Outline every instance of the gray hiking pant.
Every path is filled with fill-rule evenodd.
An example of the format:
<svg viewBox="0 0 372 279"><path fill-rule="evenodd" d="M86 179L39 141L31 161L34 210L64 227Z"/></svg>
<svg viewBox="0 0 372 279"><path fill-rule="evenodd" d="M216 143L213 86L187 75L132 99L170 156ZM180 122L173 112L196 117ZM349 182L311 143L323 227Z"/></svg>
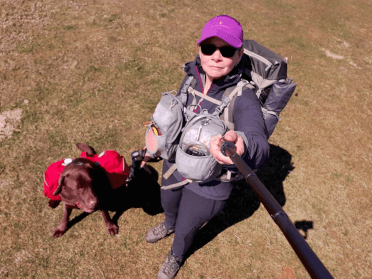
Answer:
<svg viewBox="0 0 372 279"><path fill-rule="evenodd" d="M216 215L221 212L226 203L226 200L216 200L208 199L198 195L192 191L182 187L181 189L173 190L161 190L161 201L165 216L165 224L168 229L175 229L174 242L173 241L172 252L178 257L183 259L187 251L191 245L198 229L206 222Z"/></svg>

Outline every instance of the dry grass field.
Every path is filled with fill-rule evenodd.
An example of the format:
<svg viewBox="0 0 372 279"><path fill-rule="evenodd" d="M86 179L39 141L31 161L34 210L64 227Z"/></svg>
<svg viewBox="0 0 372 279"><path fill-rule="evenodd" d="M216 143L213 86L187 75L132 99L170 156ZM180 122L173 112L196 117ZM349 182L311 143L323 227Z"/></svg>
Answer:
<svg viewBox="0 0 372 279"><path fill-rule="evenodd" d="M144 122L149 119L162 92L178 88L183 77L181 66L194 58L197 53L196 43L203 25L211 17L220 14L232 15L242 22L246 37L257 41L288 59L288 74L298 85L270 141L271 158L259 173L260 178L281 204L293 223L304 221L313 226L306 232L306 240L334 278L372 278L372 80L372 2L368 0L276 0L225 1L167 0L144 1L140 0L0 0L0 278L154 278L172 244L172 236L154 244L148 244L143 237L149 228L163 220L163 214L149 215L140 207L129 208L118 220L120 230L117 236L109 236L98 211L75 223L62 237L55 239L51 235L63 216L62 206L50 210L43 194L43 173L49 165L63 157L77 157L80 153L74 144L84 142L99 150L115 149L129 159L130 152L144 146ZM223 214L200 231L193 251L176 278L190 279L247 278L301 279L310 277L281 232L245 183L237 186ZM162 164L150 163L160 172ZM81 212L75 210L72 217L79 217Z"/></svg>

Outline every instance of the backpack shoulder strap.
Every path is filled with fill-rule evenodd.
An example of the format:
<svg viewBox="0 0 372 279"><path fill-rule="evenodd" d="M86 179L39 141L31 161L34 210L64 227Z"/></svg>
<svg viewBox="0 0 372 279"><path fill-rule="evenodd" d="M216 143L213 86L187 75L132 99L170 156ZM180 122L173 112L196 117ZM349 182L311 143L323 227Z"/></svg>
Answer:
<svg viewBox="0 0 372 279"><path fill-rule="evenodd" d="M229 105L225 108L224 112L221 116L221 118L225 123L228 126L229 130L234 130L233 116L234 106L236 98L237 97L242 95L242 92L245 87L253 89L255 89L255 87L246 80L242 79L237 85L227 88L224 93L224 97L222 98L229 97L230 101Z"/></svg>
<svg viewBox="0 0 372 279"><path fill-rule="evenodd" d="M196 79L192 76L189 76L184 84L184 85L180 91L180 98L183 105L186 106L188 93L188 88L192 88L195 87L196 83Z"/></svg>

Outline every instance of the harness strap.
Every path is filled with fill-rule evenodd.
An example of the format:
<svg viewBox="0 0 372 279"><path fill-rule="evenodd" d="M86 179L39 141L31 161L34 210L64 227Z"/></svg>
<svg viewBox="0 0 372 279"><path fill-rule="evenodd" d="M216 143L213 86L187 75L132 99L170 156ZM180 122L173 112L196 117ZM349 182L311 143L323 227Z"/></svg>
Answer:
<svg viewBox="0 0 372 279"><path fill-rule="evenodd" d="M272 66L273 64L268 60L264 57L257 54L253 52L248 50L249 49L244 48L244 53L249 56L252 57L253 57L257 59L266 65L268 66L265 68L265 72L269 70Z"/></svg>
<svg viewBox="0 0 372 279"><path fill-rule="evenodd" d="M199 102L197 104L195 93L201 93L196 90L192 90L194 89L190 86L188 90L188 91L193 97L192 103L191 103L188 108L191 112L192 111L196 108L194 107L200 107L201 110L200 103L205 99L201 98L200 98Z"/></svg>
<svg viewBox="0 0 372 279"><path fill-rule="evenodd" d="M237 85L226 89L222 99L222 101L213 98L194 89L196 83L196 79L191 75L186 81L181 91L181 100L185 106L187 99L187 92L193 96L193 101L189 108L200 105L196 103L196 96L201 97L200 102L204 99L218 106L213 114L218 116L224 114L222 119L230 130L234 130L233 117L233 112L234 102L236 97L241 95L244 87L254 88L254 86L245 80L241 80ZM186 179L186 180L166 186L161 187L161 189L165 190L183 186L193 181ZM177 164L173 164L163 175L163 179L168 179L174 172L177 168ZM231 179L231 172L227 170L227 173L223 176L223 180L227 179L227 181ZM186 115L189 110L185 110Z"/></svg>
<svg viewBox="0 0 372 279"><path fill-rule="evenodd" d="M251 72L252 80L254 83L258 88L257 93L256 91L256 96L259 98L263 90L268 87L275 83L278 80L270 80L266 79L258 74L252 71Z"/></svg>
<svg viewBox="0 0 372 279"><path fill-rule="evenodd" d="M233 115L234 106L235 102L235 98L242 95L242 92L245 86L249 88L254 89L254 86L247 81L245 80L241 80L237 85L229 88L225 90L224 96L228 94L228 96L230 100L230 104L225 108L223 116L223 120L229 129L230 130L234 130Z"/></svg>
<svg viewBox="0 0 372 279"><path fill-rule="evenodd" d="M218 117L223 113L226 108L228 108L229 105L231 100L229 97L223 97L222 102L221 100L221 105L218 106L212 114L213 115L217 116Z"/></svg>
<svg viewBox="0 0 372 279"><path fill-rule="evenodd" d="M170 177L177 168L177 165L175 164L173 164L163 175L164 178L167 179Z"/></svg>
<svg viewBox="0 0 372 279"><path fill-rule="evenodd" d="M235 103L231 102L231 105L226 108L224 112L223 119L225 123L231 131L232 130L234 129L233 119L232 118L233 108L230 107L235 105L233 104ZM241 95L242 87L238 86L236 86L229 95L230 100L232 101L236 94ZM228 93L227 91L226 93ZM231 122L230 120L231 118ZM235 99L234 100L235 102Z"/></svg>
<svg viewBox="0 0 372 279"><path fill-rule="evenodd" d="M180 95L181 101L184 106L186 106L187 100L187 89L195 86L196 82L196 81L193 76L189 76L184 85L182 89L181 90ZM194 84L192 87L192 83L194 83Z"/></svg>
<svg viewBox="0 0 372 279"><path fill-rule="evenodd" d="M47 182L45 172L44 175L44 183L48 186L46 187L50 187Z"/></svg>
<svg viewBox="0 0 372 279"><path fill-rule="evenodd" d="M192 182L191 180L187 179L185 180L184 180L180 182L165 186L162 186L161 188L162 190L166 190L170 189L175 188L186 185L187 184Z"/></svg>
<svg viewBox="0 0 372 279"><path fill-rule="evenodd" d="M215 115L220 116L229 105L231 100L231 97L224 94L222 101L220 101L205 94L204 94L193 88L196 85L190 84L192 85L188 87L187 92L191 94L193 96L193 100L189 107L191 111L193 107L198 106L200 105L201 101L205 99L206 100L217 105L219 105L218 106L212 114L213 115ZM195 95L201 98L198 104L196 103L196 99ZM196 81L195 78L194 81Z"/></svg>
<svg viewBox="0 0 372 279"><path fill-rule="evenodd" d="M209 101L210 102L214 103L215 104L220 105L221 103L221 101L220 101L208 96L208 95L202 93L190 87L188 88L188 92L194 96L199 96L199 97ZM195 101L195 98L194 99Z"/></svg>
<svg viewBox="0 0 372 279"><path fill-rule="evenodd" d="M279 120L280 120L279 114L273 111L270 111L262 107L261 106L261 110L266 113L270 114L274 116Z"/></svg>

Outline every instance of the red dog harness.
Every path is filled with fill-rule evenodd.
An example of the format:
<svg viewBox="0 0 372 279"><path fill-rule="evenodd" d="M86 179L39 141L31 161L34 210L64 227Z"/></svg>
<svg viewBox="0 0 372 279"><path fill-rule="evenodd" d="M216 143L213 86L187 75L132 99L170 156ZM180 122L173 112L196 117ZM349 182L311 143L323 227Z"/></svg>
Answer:
<svg viewBox="0 0 372 279"><path fill-rule="evenodd" d="M118 188L126 183L126 179L129 177L130 169L123 156L115 151L110 150L100 153L99 155L95 154L91 157L87 156L86 152L81 152L80 158L85 158L99 164L99 165L105 169L111 185L111 188L115 189ZM66 165L72 162L72 159L63 159L51 164L47 169L44 176L44 196L45 196L52 200L61 200L60 195L54 196L53 193L58 187L58 181Z"/></svg>

